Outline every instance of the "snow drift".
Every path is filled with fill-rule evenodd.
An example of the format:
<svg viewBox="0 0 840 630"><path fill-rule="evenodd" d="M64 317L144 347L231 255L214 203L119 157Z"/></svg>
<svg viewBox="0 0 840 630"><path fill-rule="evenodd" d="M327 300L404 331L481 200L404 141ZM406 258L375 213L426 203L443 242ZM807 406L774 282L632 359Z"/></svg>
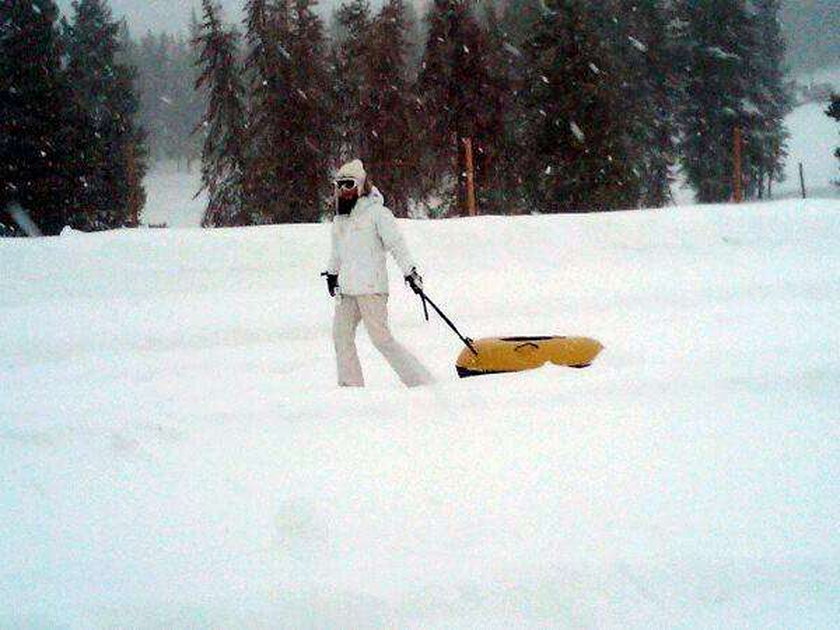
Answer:
<svg viewBox="0 0 840 630"><path fill-rule="evenodd" d="M840 220L837 201L789 201L577 216L496 217L401 224L433 297L469 336L575 334L594 336L607 347L586 371L547 366L534 372L459 380L452 366L461 344L441 321L424 322L418 301L392 278L392 324L397 336L423 357L440 381L422 390L404 390L360 331L360 352L369 388L350 391L336 389L330 335L331 302L320 277L329 244L326 224L226 230L138 230L0 242L3 289L0 293L0 627L20 629L388 628L836 628L840 590L838 481L840 398Z"/></svg>

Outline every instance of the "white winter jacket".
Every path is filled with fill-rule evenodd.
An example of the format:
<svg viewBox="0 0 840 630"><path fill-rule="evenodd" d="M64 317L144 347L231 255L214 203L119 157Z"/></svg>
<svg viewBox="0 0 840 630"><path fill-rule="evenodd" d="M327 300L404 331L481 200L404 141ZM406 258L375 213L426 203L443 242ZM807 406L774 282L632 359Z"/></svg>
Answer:
<svg viewBox="0 0 840 630"><path fill-rule="evenodd" d="M390 252L404 275L408 275L415 265L399 230L393 214L385 205L381 194L374 186L369 195L360 197L349 215L336 215L332 223L331 254L327 269L329 274L338 274L339 293L346 295L388 294L388 280L386 260L386 251Z"/></svg>

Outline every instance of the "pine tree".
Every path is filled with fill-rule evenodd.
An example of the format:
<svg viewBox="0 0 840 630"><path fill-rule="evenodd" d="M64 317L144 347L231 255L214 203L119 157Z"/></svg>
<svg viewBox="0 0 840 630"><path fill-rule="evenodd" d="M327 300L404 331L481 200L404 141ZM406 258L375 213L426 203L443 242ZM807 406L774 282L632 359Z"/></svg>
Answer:
<svg viewBox="0 0 840 630"><path fill-rule="evenodd" d="M763 198L765 193L770 196L772 181L781 181L784 177L784 162L786 155L786 142L789 136L784 124L785 117L791 110L790 99L785 90L783 69L785 46L779 21L781 6L780 0L755 0L752 19L756 49L751 56L750 67L754 80L749 83L750 98L756 112L755 121L747 138L746 167L748 196Z"/></svg>
<svg viewBox="0 0 840 630"><path fill-rule="evenodd" d="M206 89L208 98L206 115L199 128L204 130L204 140L202 152L202 189L208 191L208 205L201 224L206 227L216 227L249 225L252 221L248 211L248 199L245 187L245 174L247 170L246 153L243 143L245 139L245 121L244 88L241 82L241 71L238 65L238 33L221 25L219 9L214 0L202 0L204 21L196 41L200 54L200 63L203 69L196 83L196 90Z"/></svg>
<svg viewBox="0 0 840 630"><path fill-rule="evenodd" d="M416 131L414 116L415 104L408 80L408 60L409 46L407 38L410 29L404 0L388 0L370 26L369 45L366 56L367 95L359 112L357 123L366 135L366 150L363 154L373 179L380 187L390 208L399 216L407 216L410 197L414 196L418 187L418 163L415 159L418 148L415 143Z"/></svg>
<svg viewBox="0 0 840 630"><path fill-rule="evenodd" d="M246 4L246 38L249 45L245 66L249 83L247 99L248 103L247 138L249 170L246 174L246 188L253 203L252 212L256 223L281 223L289 220L287 202L296 184L295 174L287 157L292 140L289 133L288 121L292 113L288 101L291 90L291 56L284 43L288 46L289 22L285 7L281 8L264 0L249 0Z"/></svg>
<svg viewBox="0 0 840 630"><path fill-rule="evenodd" d="M204 87L197 87L201 67L200 52L196 43L201 33L202 25L193 9L191 13L189 29L190 36L184 46L180 65L180 75L190 77L192 81L186 81L182 78L178 82L184 89L178 93L178 128L182 131L178 154L186 160L187 171L191 171L192 162L201 155L203 143L201 135L193 132L205 113L205 104L208 98L208 90ZM236 61L239 65L240 55L239 36L237 30Z"/></svg>
<svg viewBox="0 0 840 630"><path fill-rule="evenodd" d="M452 106L449 102L454 91L448 70L450 65L449 23L447 15L451 5L446 0L436 0L429 10L425 18L428 34L419 72L416 91L422 108L420 113L421 133L418 140L423 152L419 155L422 177L421 188L426 196L440 187L447 176L451 177L450 166L457 163L457 138L452 138ZM450 188L452 183L446 182L446 187Z"/></svg>
<svg viewBox="0 0 840 630"><path fill-rule="evenodd" d="M486 44L484 57L487 74L487 81L483 96L482 121L481 127L485 132L477 149L477 171L478 203L482 213L509 214L521 211L523 204L519 193L520 183L516 171L518 152L512 131L516 123L514 83L517 63L521 56L519 50L509 42L493 2L488 2L483 13Z"/></svg>
<svg viewBox="0 0 840 630"><path fill-rule="evenodd" d="M611 42L613 60L621 77L620 92L625 114L621 131L627 143L627 154L638 184L638 205L645 207L662 207L671 201L672 169L676 161L675 138L677 134L675 112L681 98L681 84L678 78L678 57L673 50L668 25L671 20L667 4L661 0L619 0L610 6L617 14L611 16L615 35Z"/></svg>
<svg viewBox="0 0 840 630"><path fill-rule="evenodd" d="M529 71L522 92L521 110L525 119L519 143L528 148L521 162L526 197L537 210L552 212L575 212L617 209L637 206L639 194L639 176L634 172L624 132L624 121L620 71L609 44L605 44L603 26L581 0L565 0L559 3L557 10L544 14L533 36L525 45Z"/></svg>
<svg viewBox="0 0 840 630"><path fill-rule="evenodd" d="M150 158L154 163L168 157L168 151L165 146L166 108L168 98L163 90L164 80L162 76L162 70L165 64L164 52L159 44L159 37L149 32L140 41L136 48L133 62L138 69L138 78L137 87L140 100L139 116L141 125L146 131L149 148Z"/></svg>
<svg viewBox="0 0 840 630"><path fill-rule="evenodd" d="M11 203L19 203L45 234L56 234L65 226L67 217L80 201L83 185L77 162L69 160L80 143L78 137L84 133L86 122L81 113L74 107L67 82L60 68L60 41L57 25L58 12L53 0L5 0L0 7L0 214ZM10 217L0 217L7 231L14 231Z"/></svg>
<svg viewBox="0 0 840 630"><path fill-rule="evenodd" d="M112 20L111 11L103 0L83 0L73 2L73 18L70 24L65 23L65 39L67 47L67 72L76 104L84 111L93 126L95 139L82 157L87 168L85 206L74 218L74 223L85 229L103 229L136 225L145 199L142 182L146 169L146 154L143 131L135 122L139 107L139 101L134 91L133 83L136 72L134 68L119 62L117 58L120 52L120 25Z"/></svg>
<svg viewBox="0 0 840 630"><path fill-rule="evenodd" d="M335 15L336 38L335 59L332 71L332 76L336 115L334 125L338 134L339 148L338 159L342 162L360 156L367 156L370 152L368 144L371 137L360 122L359 118L362 110L370 109L370 96L372 92L370 88L371 43L369 37L373 21L368 0L353 0L338 9Z"/></svg>
<svg viewBox="0 0 840 630"><path fill-rule="evenodd" d="M682 134L681 148L683 169L696 194L697 201L703 203L728 201L733 195L733 138L736 127L740 129L747 139L753 130L755 107L749 100L748 82L753 80L750 64L755 46L743 0L686 0L682 6L681 17L685 24L681 44L686 54L687 74L685 101L680 113Z"/></svg>
<svg viewBox="0 0 840 630"><path fill-rule="evenodd" d="M248 131L249 169L247 186L261 222L285 223L316 220L321 214L326 193L328 153L333 144L330 123L329 93L322 21L312 10L314 3L309 0L270 2L263 0L250 0L246 5L247 40L251 49L245 62L250 82Z"/></svg>
<svg viewBox="0 0 840 630"><path fill-rule="evenodd" d="M333 144L332 110L330 104L329 74L326 62L326 46L323 20L314 12L315 0L295 0L291 17L291 30L289 38L289 50L294 61L289 105L292 115L290 119L291 147L289 154L295 176L295 184L290 200L291 221L298 222L315 221L319 219L326 207L325 203L329 192L329 176L330 150Z"/></svg>
<svg viewBox="0 0 840 630"><path fill-rule="evenodd" d="M421 159L421 168L426 178L422 185L426 194L449 190L450 204L455 202L459 208L464 208L465 188L465 167L462 143L468 138L481 147L495 131L484 115L484 99L491 81L484 63L486 42L469 3L463 0L435 0L427 16L429 27L427 43L417 82L417 93L422 105L420 116L423 132L419 139L424 149Z"/></svg>
<svg viewBox="0 0 840 630"><path fill-rule="evenodd" d="M196 23L190 22L190 40L164 33L158 35L148 34L137 44L132 42L132 53L126 57L138 69L137 92L140 99L139 120L142 127L146 132L148 149L152 161L174 160L179 167L184 163L187 169L200 152L201 139L199 134L192 134L193 129L202 118L206 96L203 89L194 89L198 74L198 54L193 44L199 34L200 26L195 17Z"/></svg>
<svg viewBox="0 0 840 630"><path fill-rule="evenodd" d="M506 39L510 46L518 50L530 39L546 10L545 4L540 0L508 0L504 5L501 23Z"/></svg>

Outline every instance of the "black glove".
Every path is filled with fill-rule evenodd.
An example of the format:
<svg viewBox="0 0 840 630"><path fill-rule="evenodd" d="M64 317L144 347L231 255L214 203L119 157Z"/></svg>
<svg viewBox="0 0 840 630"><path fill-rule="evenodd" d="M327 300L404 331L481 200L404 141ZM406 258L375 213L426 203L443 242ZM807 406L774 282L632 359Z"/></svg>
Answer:
<svg viewBox="0 0 840 630"><path fill-rule="evenodd" d="M325 272L320 275L326 276L327 282L327 286L330 296L334 297L337 291L338 287L338 274L333 274Z"/></svg>
<svg viewBox="0 0 840 630"><path fill-rule="evenodd" d="M414 292L416 294L422 293L423 287L423 281L416 268L412 268L411 272L405 276L405 281Z"/></svg>

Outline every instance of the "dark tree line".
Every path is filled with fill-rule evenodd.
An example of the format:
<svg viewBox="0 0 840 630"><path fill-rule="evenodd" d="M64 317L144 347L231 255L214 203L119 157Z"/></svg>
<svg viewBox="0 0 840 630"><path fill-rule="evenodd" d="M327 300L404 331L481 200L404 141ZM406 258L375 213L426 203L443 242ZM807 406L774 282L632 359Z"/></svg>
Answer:
<svg viewBox="0 0 840 630"><path fill-rule="evenodd" d="M60 19L53 0L4 0L0 9L0 231L11 235L18 231L9 213L13 207L21 207L44 234L57 234L66 224L78 229L93 230L136 225L145 199L142 182L147 167L143 131L136 123L138 101L133 88L134 69L122 59L124 37L103 0L79 0L73 3L70 19Z"/></svg>
<svg viewBox="0 0 840 630"><path fill-rule="evenodd" d="M2 4L0 32L0 209L19 202L45 231L53 234L67 224L87 230L136 224L143 201L142 178L146 168L146 142L138 120L150 130L153 158L202 156L202 182L210 197L205 226L314 221L329 211L329 170L349 157L361 156L398 216L432 209L436 215L463 213L467 176L465 140L471 141L479 210L483 213L596 211L667 205L673 172L679 166L701 202L726 201L733 195L733 133L738 127L744 140L742 170L747 198L761 198L781 176L786 136L782 121L790 106L781 84L783 46L778 19L780 0L495 0L433 0L421 21L406 0L389 0L375 13L366 0L349 0L336 11L328 32L312 0L247 0L243 24L226 25L214 0L203 0L201 20L195 17L191 41L149 35L138 44L112 18L104 0L77 0L69 20L60 21L53 0L10 0ZM2 216L5 231L14 229L7 215Z"/></svg>
<svg viewBox="0 0 840 630"><path fill-rule="evenodd" d="M349 0L336 11L330 41L307 1L248 0L243 47L245 62L236 73L241 82L227 82L227 97L218 96L205 113L206 146L220 147L220 139L242 130L246 148L237 153L238 170L205 150L205 184L231 176L247 214L208 212L207 225L228 225L249 222L316 220L327 208L329 167L351 156L361 156L397 214L406 215L415 205L432 202L446 214L462 213L466 191L465 139L471 139L479 206L482 213L595 211L667 205L675 168L680 167L701 202L727 201L733 196L733 139L736 126L743 137L743 184L748 198L761 198L781 176L786 135L782 122L790 106L782 86L783 43L778 22L780 0L606 0L597 4L578 0L509 0L503 3L432 0L421 26L426 38L417 51L417 24L404 0L390 0L375 14L366 0ZM205 0L201 38L204 85L228 68L210 48L221 41L209 33L234 33L222 24L213 0ZM223 58L238 63L235 45Z"/></svg>
<svg viewBox="0 0 840 630"><path fill-rule="evenodd" d="M682 144L683 165L700 202L722 201L730 197L732 189L732 156L733 130L739 127L745 140L744 168L747 196L760 198L773 181L781 179L786 135L782 119L789 109L788 98L783 89L781 65L784 47L778 22L780 0L758 0L749 4L730 0L688 0L684 6L685 22L678 39L688 72L685 82L686 97L681 117L684 136Z"/></svg>

